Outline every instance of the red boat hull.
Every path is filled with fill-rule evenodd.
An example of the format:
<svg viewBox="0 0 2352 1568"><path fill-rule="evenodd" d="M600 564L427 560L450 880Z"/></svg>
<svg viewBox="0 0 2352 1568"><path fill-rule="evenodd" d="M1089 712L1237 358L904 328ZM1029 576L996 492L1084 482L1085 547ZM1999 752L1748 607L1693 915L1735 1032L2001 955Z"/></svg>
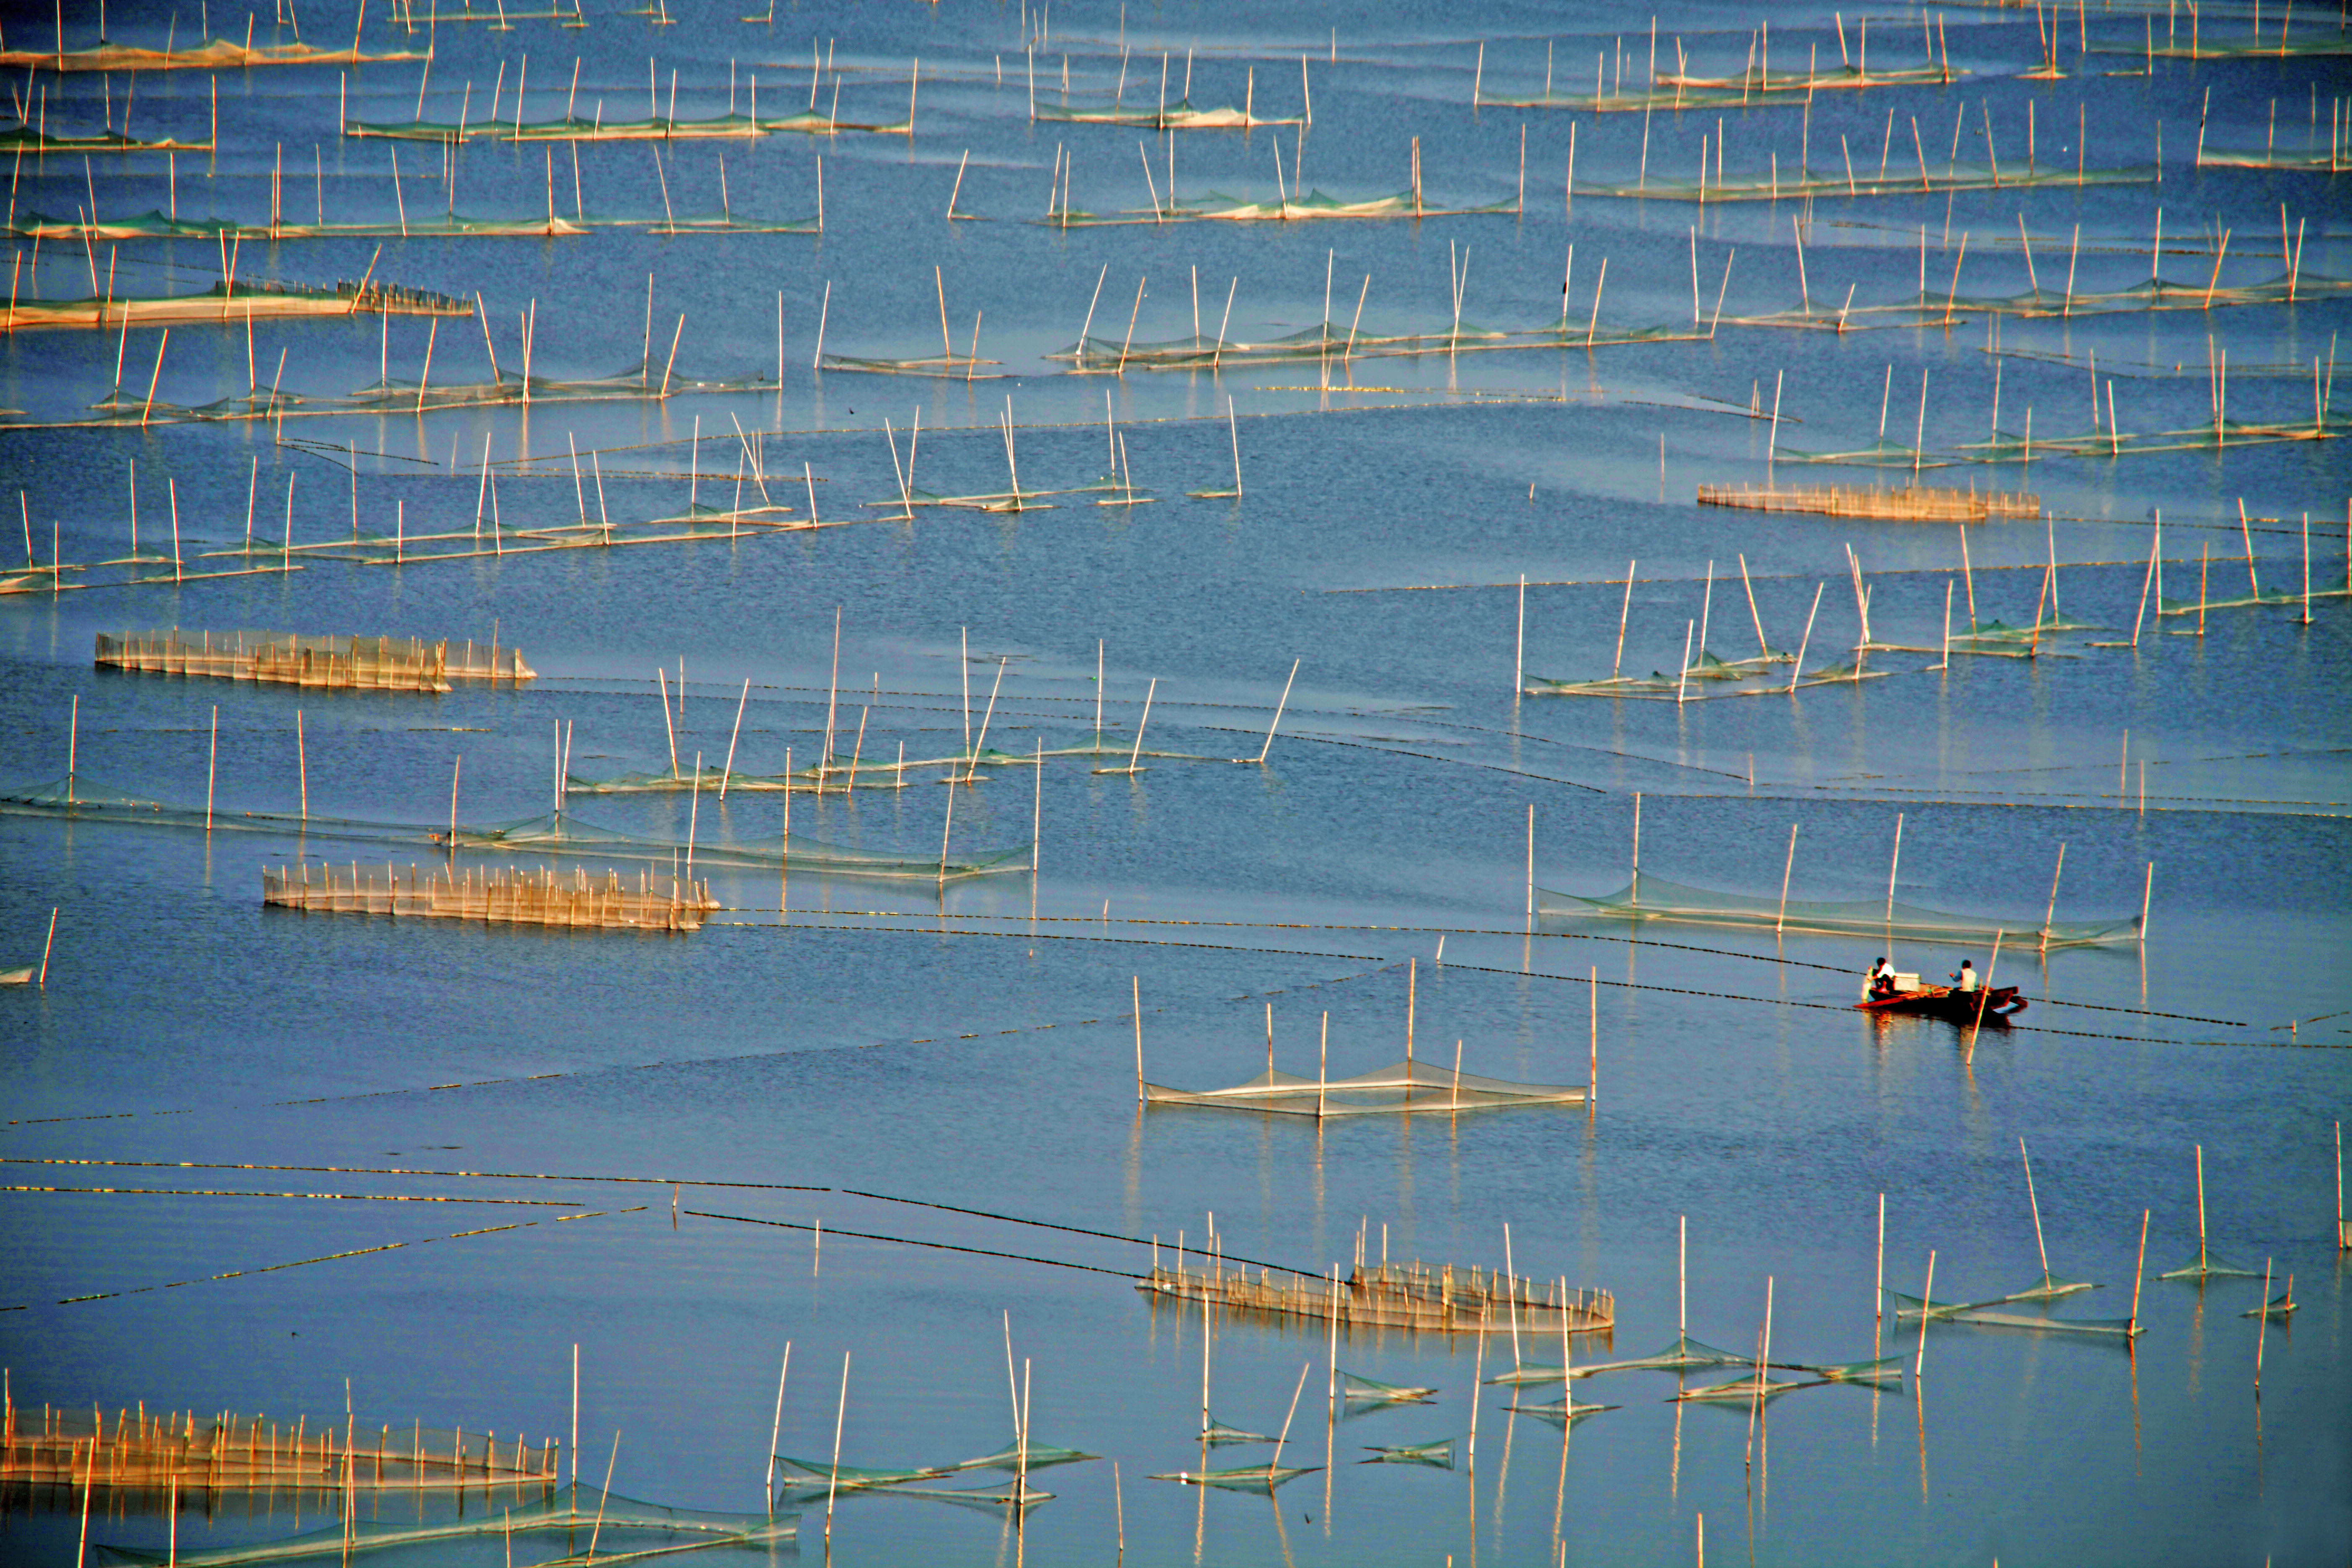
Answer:
<svg viewBox="0 0 2352 1568"><path fill-rule="evenodd" d="M1928 987L1856 1002L1855 1009L1878 1014L1926 1015L1963 1026L1973 1026L1979 1022L2005 1024L2011 1016L2025 1010L2027 1005L2016 987L1990 988L1966 994L1948 987Z"/></svg>

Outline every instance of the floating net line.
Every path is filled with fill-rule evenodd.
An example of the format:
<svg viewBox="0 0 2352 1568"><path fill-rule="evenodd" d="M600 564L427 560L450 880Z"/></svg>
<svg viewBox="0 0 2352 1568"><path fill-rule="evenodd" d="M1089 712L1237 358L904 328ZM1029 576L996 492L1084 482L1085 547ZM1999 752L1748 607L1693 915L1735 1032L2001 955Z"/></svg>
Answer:
<svg viewBox="0 0 2352 1568"><path fill-rule="evenodd" d="M2039 518L2042 508L2038 494L1914 486L1900 489L1832 487L1787 489L1742 483L1735 486L1700 485L1696 492L1697 504L1772 511L1902 520L1943 521L1983 520L1993 516Z"/></svg>
<svg viewBox="0 0 2352 1568"><path fill-rule="evenodd" d="M1482 1110L1517 1105L1581 1104L1589 1098L1585 1087L1517 1082L1448 1070L1407 1058L1365 1074L1341 1079L1312 1079L1272 1068L1230 1089L1191 1092L1145 1083L1144 1095L1147 1104L1218 1107L1313 1117Z"/></svg>
<svg viewBox="0 0 2352 1568"><path fill-rule="evenodd" d="M874 374L946 377L967 380L1000 378L994 374L980 375L981 366L1001 366L1001 361L949 353L940 355L895 358L829 354L822 356L824 369Z"/></svg>
<svg viewBox="0 0 2352 1568"><path fill-rule="evenodd" d="M2270 146L2258 153L2249 150L2207 150L2200 147L2196 161L2196 167L2222 167L2337 173L2352 167L2352 154L2348 154L2338 146L2320 149L2281 151Z"/></svg>
<svg viewBox="0 0 2352 1568"><path fill-rule="evenodd" d="M783 1473L779 1496L802 1502L834 1495L873 1495L914 1498L988 1508L1019 1506L1025 1508L1051 1499L1052 1493L1025 1489L1019 1479L1018 1443L998 1453L950 1465L898 1468L863 1468L803 1459L780 1454L774 1457ZM972 1489L923 1487L918 1483L940 1480L982 1469L1014 1470L1016 1480L995 1487ZM1032 1468L1093 1459L1097 1456L1032 1442Z"/></svg>
<svg viewBox="0 0 2352 1568"><path fill-rule="evenodd" d="M472 301L391 285L342 283L331 289L283 283L238 281L231 284L217 283L201 293L138 298L121 295L64 300L17 299L0 310L0 331L47 327L115 328L195 321L232 321L371 313L447 317L472 316Z"/></svg>
<svg viewBox="0 0 2352 1568"><path fill-rule="evenodd" d="M1158 1263L1135 1287L1146 1294L1207 1304L1228 1311L1339 1321L1339 1325L1499 1334L1516 1327L1529 1333L1597 1332L1614 1327L1614 1297L1606 1290L1576 1289L1562 1293L1550 1285L1486 1270L1402 1262L1360 1268L1337 1283L1304 1274L1276 1283L1268 1268L1231 1268L1214 1258L1190 1265L1181 1257L1173 1268Z"/></svg>
<svg viewBox="0 0 2352 1568"><path fill-rule="evenodd" d="M1370 1405L1374 1404L1425 1403L1433 1399L1438 1392L1435 1388L1391 1384L1340 1370L1338 1373L1342 1399L1351 1402Z"/></svg>
<svg viewBox="0 0 2352 1568"><path fill-rule="evenodd" d="M1415 1465L1451 1470L1455 1468L1455 1438L1449 1437L1433 1441L1402 1446L1363 1446L1372 1458L1359 1462L1364 1464L1398 1464Z"/></svg>
<svg viewBox="0 0 2352 1568"><path fill-rule="evenodd" d="M110 1418L102 1411L11 1405L0 1450L0 1481L75 1485L94 1475L113 1487L181 1487L219 1489L284 1486L453 1489L554 1481L560 1458L559 1445L500 1439L494 1432L326 1424L313 1429L304 1421L272 1421L265 1415L173 1414L123 1408Z"/></svg>
<svg viewBox="0 0 2352 1568"><path fill-rule="evenodd" d="M327 48L299 43L255 47L219 37L188 49L157 49L107 44L90 49L38 51L0 50L0 67L28 67L65 72L82 71L119 72L180 69L228 70L282 65L356 64L426 59L428 55L416 51L364 53L354 47Z"/></svg>
<svg viewBox="0 0 2352 1568"><path fill-rule="evenodd" d="M2261 1279L2263 1272L2209 1258L2201 1249L2197 1262L2158 1275L2160 1280L2186 1280L2197 1282L2218 1279Z"/></svg>
<svg viewBox="0 0 2352 1568"><path fill-rule="evenodd" d="M2242 1313L2242 1318L2262 1318L2286 1321L2298 1307L2293 1297L2291 1276L2288 1288L2280 1294Z"/></svg>
<svg viewBox="0 0 2352 1568"><path fill-rule="evenodd" d="M814 217L785 219L735 219L730 213L699 217L535 215L523 217L482 217L446 213L407 217L331 223L248 223L228 218L178 219L152 210L131 217L90 221L61 218L29 211L5 232L27 238L107 240L250 237L269 241L312 238L423 237L555 237L583 236L597 230L637 229L667 235L720 234L822 233L822 224Z"/></svg>
<svg viewBox="0 0 2352 1568"><path fill-rule="evenodd" d="M580 868L567 883L553 869L436 868L423 874L412 864L404 884L396 868L387 864L382 879L352 864L348 874L329 864L315 882L307 861L298 868L264 868L263 904L309 912L348 913L562 927L694 931L701 928L707 912L721 908L705 882L657 879L641 870L635 889L625 886L617 870L593 883Z"/></svg>
<svg viewBox="0 0 2352 1568"><path fill-rule="evenodd" d="M2173 42L2164 46L2146 46L2137 48L2114 46L2094 47L2090 53L2147 56L2169 58L2209 59L2352 55L2352 43L2338 36L2314 35L2290 41L2284 37L2267 41L2257 36L2221 41L2208 47L2196 35L2192 13L2192 41L2187 46Z"/></svg>
<svg viewBox="0 0 2352 1568"><path fill-rule="evenodd" d="M141 672L325 688L448 692L453 679L521 682L536 678L517 649L437 641L430 646L420 639L243 632L189 635L174 630L95 636L95 665Z"/></svg>
<svg viewBox="0 0 2352 1568"><path fill-rule="evenodd" d="M540 121L443 121L418 120L402 122L373 122L345 119L341 129L345 138L449 143L478 141L530 142L751 139L784 132L824 136L853 133L912 136L911 121L867 122L842 120L810 110L778 117L730 113L698 121L659 115L628 121L572 117Z"/></svg>
<svg viewBox="0 0 2352 1568"><path fill-rule="evenodd" d="M110 130L89 133L47 132L44 128L21 124L0 132L0 153L13 155L78 153L123 154L148 152L213 152L213 143L186 142L172 138L137 139Z"/></svg>
<svg viewBox="0 0 2352 1568"><path fill-rule="evenodd" d="M1611 1362L1578 1364L1571 1369L1572 1377L1584 1377L1605 1372L1647 1370L1679 1372L1705 1368L1752 1365L1755 1358L1741 1356L1697 1341L1685 1332L1663 1350L1647 1356Z"/></svg>
<svg viewBox="0 0 2352 1568"><path fill-rule="evenodd" d="M1849 174L1806 170L1696 179L1664 174L1645 175L1633 184L1579 182L1573 194L1598 196L1708 203L1845 197L1849 199L1991 189L2062 188L2153 184L2158 176L2154 166L2072 171L2037 167L2023 173L1962 162L1923 173Z"/></svg>
<svg viewBox="0 0 2352 1568"><path fill-rule="evenodd" d="M791 1512L772 1516L724 1513L648 1503L574 1482L544 1500L476 1516L429 1522L395 1524L357 1520L275 1542L168 1555L163 1551L94 1544L101 1562L144 1567L174 1560L180 1568L241 1568L245 1565L352 1555L406 1547L435 1547L471 1540L495 1541L515 1533L593 1532L599 1543L598 1563L677 1550L769 1545L795 1540L800 1516ZM601 1550L607 1537L625 1550L615 1553Z"/></svg>
<svg viewBox="0 0 2352 1568"><path fill-rule="evenodd" d="M1318 188L1304 195L1284 195L1272 204L1215 193L1175 198L1155 208L1119 210L1105 214L1066 206L1034 222L1044 226L1079 227L1192 222L1279 222L1339 219L1409 219L1465 216L1517 216L1521 211L1517 200L1462 206L1441 206L1416 200L1411 192L1350 200L1334 197Z"/></svg>
<svg viewBox="0 0 2352 1568"><path fill-rule="evenodd" d="M796 835L770 840L693 844L624 834L588 824L566 813L549 813L504 823L459 826L453 840L447 826L276 812L236 811L177 805L132 795L77 774L0 791L0 815L43 816L71 821L315 837L378 844L428 843L442 848L572 855L659 864L688 862L731 868L767 868L818 874L938 880L1026 869L1030 856L1029 846L974 857L921 859L846 848Z"/></svg>
<svg viewBox="0 0 2352 1568"><path fill-rule="evenodd" d="M446 829L433 831L431 840L449 847L605 856L625 859L666 859L682 854L697 863L727 868L775 868L813 872L933 881L1027 869L1029 846L964 858L920 859L843 847L800 837L688 845L679 842L640 837L595 826L562 812L550 812L508 823L460 827L453 837Z"/></svg>
<svg viewBox="0 0 2352 1568"><path fill-rule="evenodd" d="M1302 126L1307 122L1300 117L1256 117L1251 108L1197 108L1183 100L1160 108L1128 110L1117 102L1107 108L1040 105L1034 110L1033 121L1056 123L1105 124L1164 131L1215 131Z"/></svg>
<svg viewBox="0 0 2352 1568"><path fill-rule="evenodd" d="M1942 1321L1958 1323L2053 1332L2134 1337L2144 1331L2132 1319L2056 1319L1973 1309L1950 1315Z"/></svg>
<svg viewBox="0 0 2352 1568"><path fill-rule="evenodd" d="M1805 933L1873 937L1891 935L1914 940L1990 941L1999 931L2051 947L2137 941L2141 928L2138 915L2106 921L2006 922L1981 916L1948 912L1900 901L1790 900L1784 905L1770 897L1701 889L1642 872L1620 891L1594 899L1538 889L1538 913L1548 918L1594 917L1782 930Z"/></svg>

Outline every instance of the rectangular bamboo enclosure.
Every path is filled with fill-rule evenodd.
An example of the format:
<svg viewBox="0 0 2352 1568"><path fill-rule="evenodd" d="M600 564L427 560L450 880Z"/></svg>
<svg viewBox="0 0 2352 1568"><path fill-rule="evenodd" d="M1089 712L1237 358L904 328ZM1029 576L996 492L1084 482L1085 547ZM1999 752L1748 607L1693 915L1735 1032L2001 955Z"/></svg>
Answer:
<svg viewBox="0 0 2352 1568"><path fill-rule="evenodd" d="M1507 1333L1515 1324L1523 1333L1606 1331L1614 1327L1613 1294L1601 1289L1570 1289L1493 1270L1411 1262L1360 1267L1337 1283L1301 1275L1277 1280L1271 1270L1228 1267L1215 1260L1189 1265L1181 1259L1173 1268L1156 1264L1138 1289L1150 1294L1238 1311L1339 1321L1340 1326L1386 1328L1454 1333Z"/></svg>
<svg viewBox="0 0 2352 1568"><path fill-rule="evenodd" d="M317 688L446 692L455 679L520 684L536 677L515 647L443 640L427 644L423 639L253 633L193 634L173 630L96 636L94 663L99 667L171 675L249 680Z"/></svg>
<svg viewBox="0 0 2352 1568"><path fill-rule="evenodd" d="M639 872L635 889L625 887L617 870L593 881L579 868L567 881L551 868L499 869L436 868L422 872L413 865L404 879L389 864L382 879L353 863L347 869L323 866L315 878L309 866L263 868L264 905L319 912L345 912L552 926L690 931L700 929L707 912L720 908L703 881Z"/></svg>
<svg viewBox="0 0 2352 1568"><path fill-rule="evenodd" d="M439 1489L516 1483L552 1484L559 1479L560 1446L552 1441L535 1446L518 1436L501 1439L496 1433L361 1426L348 1418L310 1426L306 1418L278 1422L260 1415L170 1413L124 1407L109 1418L102 1411L11 1405L0 1446L0 1482L122 1488L230 1489L289 1487Z"/></svg>
<svg viewBox="0 0 2352 1568"><path fill-rule="evenodd" d="M1992 517L2040 517L2042 505L2036 493L1966 490L1945 487L1816 487L1784 489L1743 484L1733 486L1700 485L1696 499L1699 504L1761 510L1910 521L1980 521Z"/></svg>

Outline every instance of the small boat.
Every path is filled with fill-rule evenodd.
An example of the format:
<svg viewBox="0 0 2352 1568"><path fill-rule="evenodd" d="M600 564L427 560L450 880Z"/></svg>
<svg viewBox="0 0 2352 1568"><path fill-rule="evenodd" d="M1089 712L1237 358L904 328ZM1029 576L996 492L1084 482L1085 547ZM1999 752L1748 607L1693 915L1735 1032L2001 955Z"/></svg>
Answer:
<svg viewBox="0 0 2352 1568"><path fill-rule="evenodd" d="M1981 1022L2003 1024L2028 1006L2016 987L1982 988L1966 993L1949 986L1915 984L1881 996L1866 997L1853 1005L1856 1009L1879 1014L1927 1015L1968 1027Z"/></svg>

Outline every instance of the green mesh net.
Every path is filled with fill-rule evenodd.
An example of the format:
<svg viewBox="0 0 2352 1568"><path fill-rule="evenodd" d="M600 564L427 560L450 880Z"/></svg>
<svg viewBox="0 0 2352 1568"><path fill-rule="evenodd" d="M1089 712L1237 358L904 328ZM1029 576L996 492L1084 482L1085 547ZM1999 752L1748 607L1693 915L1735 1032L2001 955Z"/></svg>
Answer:
<svg viewBox="0 0 2352 1568"><path fill-rule="evenodd" d="M1212 1107L1315 1117L1484 1110L1515 1106L1583 1103L1588 1094L1583 1087L1515 1082L1447 1069L1409 1058L1369 1073L1336 1079L1314 1079L1269 1068L1244 1083L1225 1089L1192 1092L1146 1083L1145 1099L1150 1105Z"/></svg>
<svg viewBox="0 0 2352 1568"><path fill-rule="evenodd" d="M1223 1489L1269 1494L1286 1482L1320 1467L1289 1468L1270 1464L1153 1474L1149 1479Z"/></svg>
<svg viewBox="0 0 2352 1568"><path fill-rule="evenodd" d="M1351 1404L1376 1405L1409 1403L1425 1403L1434 1398L1438 1391L1433 1388L1393 1384L1351 1373L1343 1369L1337 1372L1342 1398Z"/></svg>
<svg viewBox="0 0 2352 1568"><path fill-rule="evenodd" d="M1547 918L1590 917L1677 922L1864 937L1895 936L1917 940L1990 941L1999 932L2040 944L2046 931L2048 947L2137 940L2139 917L2106 921L2044 922L2027 916L2010 921L1944 911L1899 901L1790 900L1783 906L1776 898L1698 888L1643 872L1619 892L1592 898L1538 889L1538 912Z"/></svg>
<svg viewBox="0 0 2352 1568"><path fill-rule="evenodd" d="M1359 1462L1364 1464L1401 1464L1448 1469L1455 1468L1455 1439L1450 1437L1424 1443L1398 1446L1364 1446L1372 1458Z"/></svg>
<svg viewBox="0 0 2352 1568"><path fill-rule="evenodd" d="M682 1509L645 1502L576 1483L536 1500L509 1507L494 1503L479 1514L397 1524L360 1520L273 1542L195 1552L179 1551L173 1560L164 1551L92 1544L99 1562L146 1567L175 1560L180 1568L226 1568L355 1555L406 1548L448 1549L457 1543L520 1535L543 1537L552 1531L579 1532L578 1548L584 1552L593 1533L597 1544L597 1561L709 1547L763 1545L794 1540L799 1514L748 1515Z"/></svg>

